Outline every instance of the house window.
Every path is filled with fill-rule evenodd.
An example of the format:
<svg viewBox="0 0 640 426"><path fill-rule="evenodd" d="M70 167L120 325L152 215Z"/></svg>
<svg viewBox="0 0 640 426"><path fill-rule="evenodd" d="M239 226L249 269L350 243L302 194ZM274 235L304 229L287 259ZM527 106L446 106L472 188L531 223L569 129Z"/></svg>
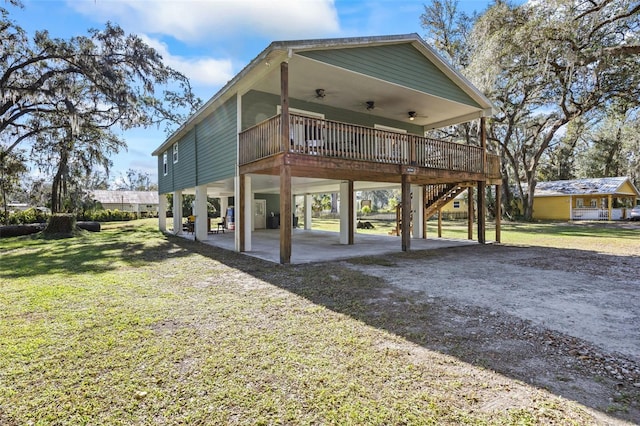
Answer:
<svg viewBox="0 0 640 426"><path fill-rule="evenodd" d="M460 201L454 201L453 204L453 208L455 209L459 209L460 207Z"/></svg>
<svg viewBox="0 0 640 426"><path fill-rule="evenodd" d="M576 201L576 208L584 208L584 199L580 198L577 198Z"/></svg>
<svg viewBox="0 0 640 426"><path fill-rule="evenodd" d="M591 199L590 202L590 207L593 208L597 208L597 200L595 199Z"/></svg>
<svg viewBox="0 0 640 426"><path fill-rule="evenodd" d="M168 157L167 152L164 152L163 155L163 175L166 176L167 176L168 172Z"/></svg>
<svg viewBox="0 0 640 426"><path fill-rule="evenodd" d="M178 143L175 143L173 146L173 162L174 164L178 162Z"/></svg>

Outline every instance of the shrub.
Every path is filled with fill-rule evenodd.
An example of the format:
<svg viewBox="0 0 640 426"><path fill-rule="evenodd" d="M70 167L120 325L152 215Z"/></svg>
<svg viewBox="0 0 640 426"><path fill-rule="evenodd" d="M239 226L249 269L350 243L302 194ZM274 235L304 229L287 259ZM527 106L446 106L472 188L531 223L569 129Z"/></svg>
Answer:
<svg viewBox="0 0 640 426"><path fill-rule="evenodd" d="M371 207L367 205L366 205L361 208L361 210L362 214L366 215L371 213Z"/></svg>

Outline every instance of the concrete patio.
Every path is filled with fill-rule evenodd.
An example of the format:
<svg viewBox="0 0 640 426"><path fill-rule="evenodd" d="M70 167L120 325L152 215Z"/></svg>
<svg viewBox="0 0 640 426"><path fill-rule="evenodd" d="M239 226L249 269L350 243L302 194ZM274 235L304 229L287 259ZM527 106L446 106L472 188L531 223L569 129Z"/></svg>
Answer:
<svg viewBox="0 0 640 426"><path fill-rule="evenodd" d="M339 243L339 233L326 231L315 230L293 229L292 236L292 249L291 264L298 264L333 261L365 256L375 256L393 253L401 253L401 237L370 234L356 233L354 240L354 245L344 245ZM280 263L279 250L279 229L265 229L252 232L252 250L244 253L261 259L276 263ZM425 250L479 244L473 240L436 238L428 239L411 239L411 250ZM207 239L202 243L230 250L235 250L234 231L227 230L223 233L208 234ZM179 236L194 240L194 233L184 233Z"/></svg>

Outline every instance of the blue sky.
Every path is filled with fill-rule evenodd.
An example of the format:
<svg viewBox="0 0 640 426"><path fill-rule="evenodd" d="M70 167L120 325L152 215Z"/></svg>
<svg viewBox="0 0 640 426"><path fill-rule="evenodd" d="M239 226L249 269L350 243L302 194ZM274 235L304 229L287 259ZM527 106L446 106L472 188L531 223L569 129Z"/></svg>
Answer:
<svg viewBox="0 0 640 426"><path fill-rule="evenodd" d="M86 33L89 28L100 28L109 21L119 24L126 32L138 34L161 53L166 63L189 77L197 95L206 101L270 43L275 40L305 39L415 33L425 35L419 21L427 1L367 0L115 0L24 0L25 7L21 10L5 5L10 11L10 17L30 33L46 28L52 36L65 38ZM156 161L150 154L165 138L164 131L155 129L139 129L123 133L128 145L128 151L114 156L111 176L116 176L130 168L147 172L157 181ZM483 11L490 0L459 0L459 7L466 11Z"/></svg>

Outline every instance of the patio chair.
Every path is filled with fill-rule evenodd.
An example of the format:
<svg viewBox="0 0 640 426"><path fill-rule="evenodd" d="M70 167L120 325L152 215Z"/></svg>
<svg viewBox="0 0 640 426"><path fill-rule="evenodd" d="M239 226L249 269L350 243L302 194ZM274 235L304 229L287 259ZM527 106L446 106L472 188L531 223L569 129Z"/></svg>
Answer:
<svg viewBox="0 0 640 426"><path fill-rule="evenodd" d="M195 216L191 215L192 216L188 216L187 221L183 226L183 230L188 232L190 233L194 233L195 231Z"/></svg>
<svg viewBox="0 0 640 426"><path fill-rule="evenodd" d="M216 234L220 231L222 231L224 235L226 224L226 218L224 215L222 218L222 221L217 223L217 228L215 232Z"/></svg>

